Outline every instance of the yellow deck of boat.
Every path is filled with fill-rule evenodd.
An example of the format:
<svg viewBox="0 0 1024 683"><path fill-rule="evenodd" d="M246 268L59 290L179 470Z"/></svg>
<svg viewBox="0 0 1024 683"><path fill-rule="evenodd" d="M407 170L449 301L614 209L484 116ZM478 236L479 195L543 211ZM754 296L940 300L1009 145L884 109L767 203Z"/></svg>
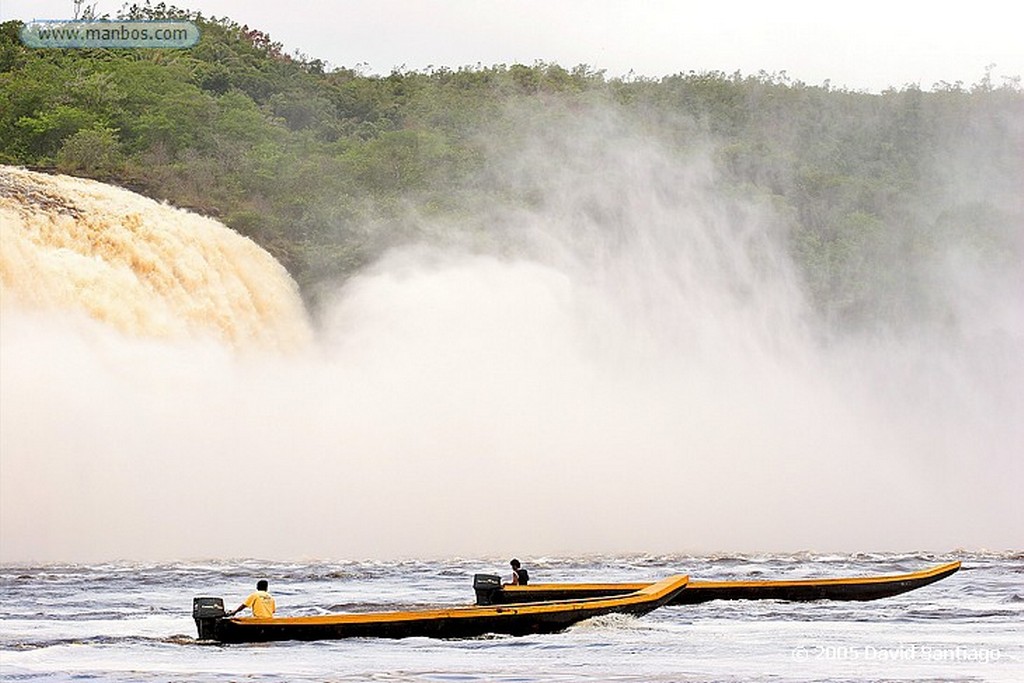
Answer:
<svg viewBox="0 0 1024 683"><path fill-rule="evenodd" d="M247 625L271 624L280 625L286 624L307 625L376 622L395 622L419 620L475 618L506 614L537 614L609 607L622 607L650 601L655 601L688 585L689 577L685 575L675 575L654 583L636 585L636 589L629 593L601 598L582 598L551 602L528 602L506 605L453 607L428 610L403 611L264 618L236 617L230 620Z"/></svg>

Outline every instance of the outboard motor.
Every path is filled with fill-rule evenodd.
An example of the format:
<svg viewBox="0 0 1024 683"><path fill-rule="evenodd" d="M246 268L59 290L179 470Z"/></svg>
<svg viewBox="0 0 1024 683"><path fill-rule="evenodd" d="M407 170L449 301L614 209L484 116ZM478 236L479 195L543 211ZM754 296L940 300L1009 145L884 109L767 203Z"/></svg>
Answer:
<svg viewBox="0 0 1024 683"><path fill-rule="evenodd" d="M222 598L216 597L195 597L193 601L193 617L197 626L199 640L215 640L216 621L225 616L225 612Z"/></svg>
<svg viewBox="0 0 1024 683"><path fill-rule="evenodd" d="M502 585L500 576L487 574L476 574L474 577L474 587L478 605L488 605L495 604L494 595L501 590Z"/></svg>

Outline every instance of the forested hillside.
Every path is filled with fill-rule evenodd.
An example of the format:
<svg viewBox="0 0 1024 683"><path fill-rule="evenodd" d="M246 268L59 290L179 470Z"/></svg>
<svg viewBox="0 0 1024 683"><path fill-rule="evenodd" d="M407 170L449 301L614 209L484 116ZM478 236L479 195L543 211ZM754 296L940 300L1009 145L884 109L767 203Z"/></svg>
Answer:
<svg viewBox="0 0 1024 683"><path fill-rule="evenodd" d="M391 246L415 240L449 239L424 225L462 226L468 234L483 229L474 218L482 206L525 206L536 200L529 184L503 183L490 170L538 130L568 130L607 115L635 129L681 160L708 154L722 187L766 206L776 215L816 311L833 326L861 329L907 324L931 285L908 261L928 262L954 246L969 258L1013 265L1022 257L1024 161L1024 93L1019 82L941 83L927 90L902 84L877 95L791 81L783 74L682 73L658 79L610 79L592 67L549 64L478 66L374 76L287 52L262 31L176 9L149 5L125 10L124 18L185 18L198 22L203 33L199 46L186 50L45 50L24 48L19 40L20 21L0 25L0 163L40 167L116 183L216 218L261 244L286 265L311 301L321 283L344 279Z"/></svg>

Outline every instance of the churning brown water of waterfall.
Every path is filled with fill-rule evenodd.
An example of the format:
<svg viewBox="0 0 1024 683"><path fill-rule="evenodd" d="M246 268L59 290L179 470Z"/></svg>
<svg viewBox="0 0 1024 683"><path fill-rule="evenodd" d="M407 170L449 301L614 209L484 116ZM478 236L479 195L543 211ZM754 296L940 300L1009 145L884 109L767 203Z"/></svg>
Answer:
<svg viewBox="0 0 1024 683"><path fill-rule="evenodd" d="M0 167L0 222L3 248L0 264L4 306L84 314L133 337L181 338L205 335L239 348L293 348L309 341L310 331L296 286L280 264L256 244L211 219L165 205L126 190L85 179L48 175L10 167Z"/></svg>

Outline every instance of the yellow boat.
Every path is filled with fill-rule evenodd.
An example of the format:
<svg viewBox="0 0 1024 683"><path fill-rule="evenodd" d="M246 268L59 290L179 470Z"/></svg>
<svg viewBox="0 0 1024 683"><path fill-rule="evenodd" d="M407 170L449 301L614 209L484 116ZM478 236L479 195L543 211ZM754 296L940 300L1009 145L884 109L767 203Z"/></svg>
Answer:
<svg viewBox="0 0 1024 683"><path fill-rule="evenodd" d="M919 588L949 576L960 568L962 564L958 561L912 573L883 576L844 578L738 581L692 581L668 603L674 605L696 604L713 600L764 600L803 601L826 600L859 601L873 600L896 595ZM474 582L478 604L483 605L570 599L627 594L641 588L646 584L634 583L549 584L513 585L502 586L494 575L476 575Z"/></svg>
<svg viewBox="0 0 1024 683"><path fill-rule="evenodd" d="M469 638L491 633L515 635L556 632L589 618L613 613L640 616L668 603L687 587L688 576L677 575L649 584L639 584L637 589L611 596L594 596L509 606L467 606L442 609L266 618L229 618L225 616L222 598L198 597L193 600L193 614L201 640L235 643L289 640L315 640L357 637L388 638L424 637L439 638Z"/></svg>

